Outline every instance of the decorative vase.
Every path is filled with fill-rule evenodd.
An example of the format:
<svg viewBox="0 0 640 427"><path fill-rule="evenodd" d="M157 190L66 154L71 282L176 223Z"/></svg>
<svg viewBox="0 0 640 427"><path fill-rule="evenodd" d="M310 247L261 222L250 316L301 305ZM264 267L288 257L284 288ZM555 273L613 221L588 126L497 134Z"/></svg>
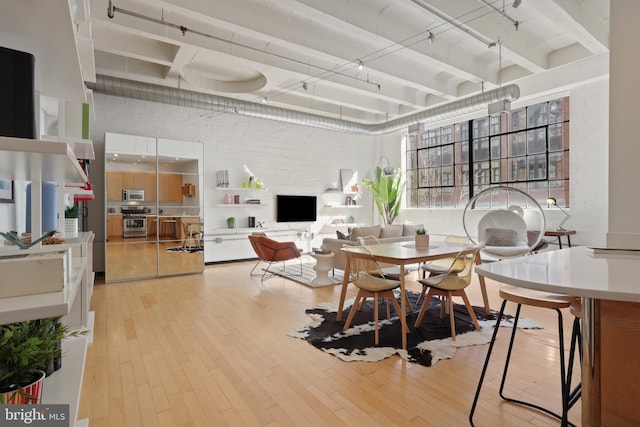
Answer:
<svg viewBox="0 0 640 427"><path fill-rule="evenodd" d="M227 223L227 227L231 229L236 227L236 221L234 217L230 217L226 219Z"/></svg>
<svg viewBox="0 0 640 427"><path fill-rule="evenodd" d="M45 371L37 371L34 381L30 384L23 386L19 391L17 387L14 389L0 392L0 404L41 404L42 392L45 376Z"/></svg>
<svg viewBox="0 0 640 427"><path fill-rule="evenodd" d="M429 247L429 235L427 234L416 234L415 237L415 244L416 248L421 248L428 249Z"/></svg>

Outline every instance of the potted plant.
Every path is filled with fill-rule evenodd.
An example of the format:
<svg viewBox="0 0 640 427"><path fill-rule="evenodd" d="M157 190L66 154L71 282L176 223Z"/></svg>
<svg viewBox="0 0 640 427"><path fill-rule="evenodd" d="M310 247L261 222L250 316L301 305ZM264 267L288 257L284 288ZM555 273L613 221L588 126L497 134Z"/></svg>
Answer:
<svg viewBox="0 0 640 427"><path fill-rule="evenodd" d="M362 180L363 186L368 190L372 192L375 202L379 212L383 218L385 226L392 224L395 219L399 214L403 194L405 187L405 182L402 181L402 174L400 168L396 169L395 174L391 175L383 175L381 167L376 167L373 180L365 179Z"/></svg>
<svg viewBox="0 0 640 427"><path fill-rule="evenodd" d="M61 356L61 340L68 336L77 336L86 333L86 331L69 332L68 327L62 324L59 317L25 321L10 324L0 325L0 404L39 404L42 393L42 383L45 377L45 370L53 361Z"/></svg>
<svg viewBox="0 0 640 427"><path fill-rule="evenodd" d="M65 233L78 233L78 226L79 210L78 206L74 204L65 208Z"/></svg>
<svg viewBox="0 0 640 427"><path fill-rule="evenodd" d="M415 244L416 248L428 248L429 246L429 236L424 228L418 228L417 230L416 228L415 240Z"/></svg>

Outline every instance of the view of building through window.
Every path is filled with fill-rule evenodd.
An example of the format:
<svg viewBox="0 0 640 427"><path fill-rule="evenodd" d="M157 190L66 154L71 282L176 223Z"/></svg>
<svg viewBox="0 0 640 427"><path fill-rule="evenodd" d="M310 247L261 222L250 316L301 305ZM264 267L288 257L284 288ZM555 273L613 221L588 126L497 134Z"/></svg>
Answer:
<svg viewBox="0 0 640 427"><path fill-rule="evenodd" d="M447 126L429 129L423 125L412 127L407 138L406 151L407 208L443 208L464 207L473 194L493 186L509 186L525 191L544 206L548 197L555 197L559 206L568 207L569 199L569 97L536 104L498 115L479 118Z"/></svg>

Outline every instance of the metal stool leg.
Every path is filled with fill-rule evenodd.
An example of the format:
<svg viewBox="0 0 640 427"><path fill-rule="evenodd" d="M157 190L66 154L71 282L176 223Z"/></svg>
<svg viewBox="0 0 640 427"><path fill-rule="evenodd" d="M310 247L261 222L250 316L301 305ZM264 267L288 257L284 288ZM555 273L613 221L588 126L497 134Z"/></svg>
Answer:
<svg viewBox="0 0 640 427"><path fill-rule="evenodd" d="M511 398L504 395L504 389L516 332L521 308L521 304L518 304L514 318L514 322L499 391L501 398L509 402L533 408L541 411L560 420L562 426L575 426L568 421L568 412L579 396L578 386L573 392L569 392L570 386L570 380L572 372L572 365L565 373L564 340L562 314L559 309L555 309L558 315L560 367L560 374L562 402L562 414L558 414L546 408L532 403ZM483 367L469 417L470 426L474 426L473 419L479 396L491 355L499 326L502 319L507 300L503 300L494 331ZM573 364L573 357L571 352L569 363ZM571 351L574 352L573 339L573 332L572 334L572 346ZM576 340L581 340L580 336L576 336ZM575 332L575 322L574 324L574 334Z"/></svg>
<svg viewBox="0 0 640 427"><path fill-rule="evenodd" d="M501 321L503 316L504 310L506 306L506 300L503 300L496 322L490 343L484 363L480 377L469 416L469 421L471 426L475 425L473 422L473 418L478 401L480 393L489 362L499 327Z"/></svg>

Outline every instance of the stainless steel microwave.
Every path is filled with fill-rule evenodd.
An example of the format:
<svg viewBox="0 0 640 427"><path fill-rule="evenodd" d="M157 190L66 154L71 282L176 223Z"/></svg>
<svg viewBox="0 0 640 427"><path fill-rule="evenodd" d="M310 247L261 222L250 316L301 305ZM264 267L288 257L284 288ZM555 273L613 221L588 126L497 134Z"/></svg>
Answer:
<svg viewBox="0 0 640 427"><path fill-rule="evenodd" d="M145 199L145 190L127 189L126 190L122 190L122 200L125 201L144 201Z"/></svg>

